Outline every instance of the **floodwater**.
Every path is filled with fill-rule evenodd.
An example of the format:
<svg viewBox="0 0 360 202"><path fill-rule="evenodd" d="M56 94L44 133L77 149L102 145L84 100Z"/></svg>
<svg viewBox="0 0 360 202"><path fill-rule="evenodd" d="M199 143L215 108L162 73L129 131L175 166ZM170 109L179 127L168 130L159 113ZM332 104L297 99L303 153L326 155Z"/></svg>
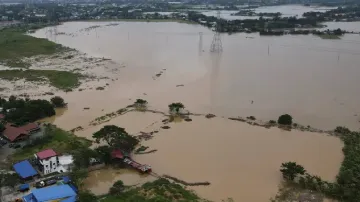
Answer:
<svg viewBox="0 0 360 202"><path fill-rule="evenodd" d="M340 29L352 32L360 32L360 22L358 21L354 21L356 22L330 22L322 23L328 27L322 28L325 29L329 29L331 30L340 28Z"/></svg>
<svg viewBox="0 0 360 202"><path fill-rule="evenodd" d="M356 35L345 35L342 40L325 40L312 36L261 37L257 34L244 34L222 35L222 45L224 49L222 54L209 53L213 32L201 26L176 23L137 23L119 22L117 26L107 26L111 22L70 22L57 27L57 31L70 34L54 36L47 32L50 28L39 30L34 36L45 37L93 56L110 58L119 64L118 80L111 81L104 91L89 90L62 94L68 104L68 109L54 123L66 129L83 126L84 130L75 134L90 138L94 132L100 129L103 125L92 127L88 125L89 121L107 113L115 111L132 103L137 98L142 98L147 100L151 109L166 111L169 103L181 101L189 111L199 113L211 113L221 116L253 116L262 120L276 119L280 114L289 113L294 117L295 122L324 129L333 129L337 124L359 129L360 94L357 87L359 83L357 76L360 72L358 68L360 49L356 42L360 41ZM296 131L287 132L275 128L267 129L221 118L206 119L202 117L192 117L193 121L170 124L171 130L162 130L152 139L142 144L158 151L151 154L134 156L135 160L151 165L156 173L171 175L189 182L202 181L209 181L211 186L193 188L200 196L216 201L230 197L238 201L266 201L275 195L281 179L279 168L282 162L295 161L303 165L309 172L320 176L324 179L333 180L338 172L343 157L341 150L343 145L339 139L321 134ZM131 112L105 123L123 127L131 134L136 134L141 131L148 132L159 129L163 119L162 115L136 112ZM97 193L105 193L114 181L123 177L131 184L148 180L137 175L98 171L88 179L88 188ZM83 29L99 24L98 28L87 30ZM106 175L110 175L109 180L99 180Z"/></svg>
<svg viewBox="0 0 360 202"><path fill-rule="evenodd" d="M189 182L202 182L207 181L212 184L207 187L191 187L201 196L216 201L230 197L237 201L251 201L258 202L268 201L269 197L274 197L278 190L278 186L281 181L280 164L286 161L295 161L302 165L311 173L318 175L327 180L333 181L339 170L340 164L343 158L341 151L343 145L339 139L322 134L296 131L283 131L277 128L266 129L262 127L252 126L245 123L219 118L207 119L203 117L191 117L193 122L170 123L170 129L160 129L164 117L158 114L135 112L131 112L113 119L105 124L114 124L126 128L129 133L134 134L140 131L147 132L159 130L153 139L141 143L158 151L151 154L135 155L134 157L138 162L151 165L156 174L167 174ZM101 194L106 193L115 181L121 179L127 184L132 185L154 179L140 176L130 172L101 170L91 174L86 182L88 188L95 193ZM100 125L80 131L77 135L86 137L96 131L104 125Z"/></svg>
<svg viewBox="0 0 360 202"><path fill-rule="evenodd" d="M222 45L224 50L222 54L209 53L213 35L211 31L201 26L176 23L137 23L119 22L117 26L105 26L111 22L70 22L57 27L58 32L71 33L75 35L49 35L48 28L37 31L35 36L48 38L59 43L79 50L93 56L110 58L119 64L119 79L113 82L103 91L87 91L63 94L69 104L69 110L54 122L69 129L85 124L96 117L131 104L137 98L143 98L149 101L151 107L165 111L169 102L182 101L189 111L203 113L212 113L222 116L240 116L244 117L252 115L259 119L265 120L276 119L280 114L289 113L294 117L295 122L323 129L333 129L340 124L355 129L359 129L360 97L358 87L360 70L357 65L360 61L360 40L358 35L346 35L340 40L324 40L314 36L261 37L257 34L244 34L222 35ZM101 27L84 32L84 28L100 24ZM159 78L154 75L163 72ZM82 110L89 106L92 110Z"/></svg>
<svg viewBox="0 0 360 202"><path fill-rule="evenodd" d="M331 9L335 9L337 7L325 7L313 6L293 5L282 5L280 6L269 6L259 7L255 9L254 9L256 13L261 13L259 12L266 13L264 12L270 13L274 13L278 12L282 13L283 18L284 17L289 17L293 16L302 17L303 13L312 11L315 12L326 12L326 11ZM258 16L236 16L230 15L239 12L237 11L227 11L221 10L223 11L220 11L221 16L220 17L227 20L244 19L257 19L260 17ZM208 16L217 16L217 11L202 11L201 13Z"/></svg>

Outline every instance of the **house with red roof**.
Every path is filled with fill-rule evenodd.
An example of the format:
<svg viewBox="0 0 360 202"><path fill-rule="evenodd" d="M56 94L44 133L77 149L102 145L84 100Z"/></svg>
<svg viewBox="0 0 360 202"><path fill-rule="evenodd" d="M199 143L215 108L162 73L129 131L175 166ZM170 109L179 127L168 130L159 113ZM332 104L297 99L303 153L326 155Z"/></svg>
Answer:
<svg viewBox="0 0 360 202"><path fill-rule="evenodd" d="M40 130L40 128L38 124L34 123L30 123L23 126L18 127L10 123L8 123L5 125L5 129L3 132L3 136L9 140L10 142L14 142L26 139L28 138L30 134Z"/></svg>
<svg viewBox="0 0 360 202"><path fill-rule="evenodd" d="M56 153L53 149L47 149L45 150L44 150L35 154L34 155L37 161L37 165L38 165L40 171L42 171L44 175L45 175L56 172L58 171L58 167L59 165L58 161L58 157Z"/></svg>

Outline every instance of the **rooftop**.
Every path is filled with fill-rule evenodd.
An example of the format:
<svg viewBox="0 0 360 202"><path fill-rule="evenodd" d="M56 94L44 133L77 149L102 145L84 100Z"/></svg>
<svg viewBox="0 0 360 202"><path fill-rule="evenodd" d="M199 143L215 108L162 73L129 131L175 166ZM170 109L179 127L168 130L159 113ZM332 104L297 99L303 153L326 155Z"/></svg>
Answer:
<svg viewBox="0 0 360 202"><path fill-rule="evenodd" d="M28 160L24 160L24 161L19 162L13 165L14 170L20 175L22 179L34 176L38 174L36 170L33 167Z"/></svg>
<svg viewBox="0 0 360 202"><path fill-rule="evenodd" d="M36 153L37 156L40 160L50 158L50 157L57 156L56 152L54 150L50 149L45 149L47 150L44 150L40 152Z"/></svg>
<svg viewBox="0 0 360 202"><path fill-rule="evenodd" d="M33 199L38 202L42 202L53 201L61 199L61 201L71 202L75 202L76 200L76 192L68 185L56 185L58 186L53 186L37 189L33 189L31 194L28 195L22 198L27 202L32 202L32 198Z"/></svg>
<svg viewBox="0 0 360 202"><path fill-rule="evenodd" d="M3 133L4 136L8 138L11 142L16 140L19 136L24 135L28 135L30 131L34 130L39 128L38 124L34 123L31 123L18 127L15 126L10 123L9 123L5 125L5 129ZM0 115L0 120L1 118L1 113Z"/></svg>

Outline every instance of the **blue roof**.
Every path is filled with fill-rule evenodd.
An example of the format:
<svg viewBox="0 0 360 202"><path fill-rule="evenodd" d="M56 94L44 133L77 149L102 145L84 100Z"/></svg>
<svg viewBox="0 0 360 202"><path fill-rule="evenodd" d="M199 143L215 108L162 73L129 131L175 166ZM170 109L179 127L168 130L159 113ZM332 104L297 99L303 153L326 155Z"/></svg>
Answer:
<svg viewBox="0 0 360 202"><path fill-rule="evenodd" d="M23 178L26 178L34 176L38 174L36 170L33 167L28 160L24 160L24 161L19 162L13 165L14 170Z"/></svg>
<svg viewBox="0 0 360 202"><path fill-rule="evenodd" d="M70 182L70 178L67 176L63 176L62 179L64 182L65 183L69 183Z"/></svg>
<svg viewBox="0 0 360 202"><path fill-rule="evenodd" d="M23 196L23 198L22 199L26 202L32 202L33 195L31 194L30 194Z"/></svg>
<svg viewBox="0 0 360 202"><path fill-rule="evenodd" d="M19 186L19 190L29 189L30 185L29 187L29 184L22 184Z"/></svg>
<svg viewBox="0 0 360 202"><path fill-rule="evenodd" d="M71 197L61 201L59 202L76 202L76 196L72 196L74 197Z"/></svg>
<svg viewBox="0 0 360 202"><path fill-rule="evenodd" d="M42 202L59 199L65 199L71 197L73 197L77 195L71 187L67 185L59 185L57 186L52 186L44 188L38 189L34 189L33 188L32 193L35 199L36 197L37 202Z"/></svg>

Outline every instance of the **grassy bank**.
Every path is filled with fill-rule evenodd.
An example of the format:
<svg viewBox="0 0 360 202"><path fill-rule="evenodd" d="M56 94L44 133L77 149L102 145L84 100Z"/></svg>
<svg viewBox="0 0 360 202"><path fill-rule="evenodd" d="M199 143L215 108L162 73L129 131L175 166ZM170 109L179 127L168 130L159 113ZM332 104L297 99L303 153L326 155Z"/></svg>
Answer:
<svg viewBox="0 0 360 202"><path fill-rule="evenodd" d="M51 148L55 150L56 152L61 153L66 153L78 149L85 147L87 148L91 145L91 141L83 138L78 137L54 126L50 125L51 126L47 126L43 129L44 131L44 136L40 138L35 140L30 144L19 150L9 157L10 161L13 162L19 161L25 159L30 158L36 153L43 150Z"/></svg>
<svg viewBox="0 0 360 202"><path fill-rule="evenodd" d="M30 57L38 55L50 55L65 50L65 48L60 45L45 39L36 38L31 36L25 35L24 28L11 28L5 29L0 31L0 62L6 66L13 67L18 67L25 68L31 65L21 60L25 57Z"/></svg>
<svg viewBox="0 0 360 202"><path fill-rule="evenodd" d="M0 79L11 80L25 79L28 81L44 81L48 80L51 85L59 89L65 90L77 87L80 83L79 79L80 79L81 75L76 73L63 71L49 70L4 70L0 71Z"/></svg>
<svg viewBox="0 0 360 202"><path fill-rule="evenodd" d="M131 188L128 190L118 194L114 195L109 195L100 201L105 202L119 202L136 201L163 202L190 201L194 202L203 201L205 200L199 198L197 195L190 191L185 189L181 186L177 184L172 183L165 179L159 179L152 182L146 183L140 187L136 188Z"/></svg>

